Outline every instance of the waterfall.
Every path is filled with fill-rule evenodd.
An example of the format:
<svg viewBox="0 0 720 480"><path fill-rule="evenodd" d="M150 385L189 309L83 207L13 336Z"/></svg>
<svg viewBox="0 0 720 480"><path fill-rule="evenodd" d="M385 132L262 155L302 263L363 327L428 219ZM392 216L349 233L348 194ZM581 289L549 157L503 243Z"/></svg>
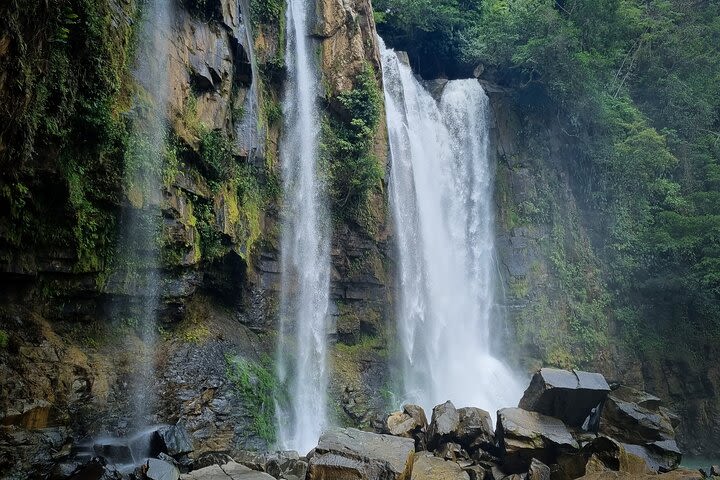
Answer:
<svg viewBox="0 0 720 480"><path fill-rule="evenodd" d="M251 71L251 84L243 105L244 113L242 118L237 127L237 135L241 148L245 149L249 160L252 161L257 154L261 155L265 144L261 140L261 130L259 122L259 103L260 95L259 80L260 76L255 54L251 23L251 11L249 0L238 0L238 7L242 22L238 27L239 33L238 37L247 56Z"/></svg>
<svg viewBox="0 0 720 480"><path fill-rule="evenodd" d="M169 87L168 68L170 24L173 17L172 0L153 0L144 7L138 52L133 73L140 92L135 99L131 114L132 129L125 157L125 186L128 202L121 215L117 258L118 262L108 283L108 291L122 294L125 301L114 309L115 321L134 328L139 333L140 343L128 341L136 362L135 371L129 385L131 425L138 429L154 421L155 358L157 335L157 312L161 296L160 248L159 241L162 225L161 207L162 201L162 172L167 132L166 117Z"/></svg>
<svg viewBox="0 0 720 480"><path fill-rule="evenodd" d="M328 384L326 368L330 265L329 216L325 205L322 185L318 178L317 166L320 123L317 102L320 82L314 44L309 37L310 2L302 0L289 0L286 13L287 27L287 47L286 51L288 77L283 106L285 124L280 153L284 185L283 226L281 245L281 275L280 338L278 344L278 375L280 383L287 388L289 399L276 406L280 447L306 452L314 447L327 421L326 393Z"/></svg>
<svg viewBox="0 0 720 480"><path fill-rule="evenodd" d="M395 224L399 262L397 321L403 360L404 400L418 403L428 409L449 399L459 406L477 406L493 412L499 408L515 405L522 394L521 387L508 367L492 355L490 347L491 324L496 316L494 312L494 240L492 197L492 169L488 155L489 127L489 106L487 96L477 80L455 80L447 84L438 103L414 76L409 66L402 63L396 53L382 46L382 62L391 155L390 200Z"/></svg>

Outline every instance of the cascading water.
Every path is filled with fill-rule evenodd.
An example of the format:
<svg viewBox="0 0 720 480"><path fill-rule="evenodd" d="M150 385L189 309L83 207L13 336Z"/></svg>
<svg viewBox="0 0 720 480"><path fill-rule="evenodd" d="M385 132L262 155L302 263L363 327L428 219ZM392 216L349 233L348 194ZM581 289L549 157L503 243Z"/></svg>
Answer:
<svg viewBox="0 0 720 480"><path fill-rule="evenodd" d="M129 203L122 212L118 255L119 263L111 282L125 294L128 302L115 310L119 321L126 322L138 331L142 342L130 344L130 348L135 349L136 371L131 380L129 389L132 424L137 429L154 422L154 363L157 335L156 324L161 282L158 239L161 226L162 178L161 174L166 142L166 117L169 87L168 70L170 23L173 17L172 0L153 0L146 5L143 14L138 53L134 75L141 93L136 98L132 113L133 127L126 156L125 183Z"/></svg>
<svg viewBox="0 0 720 480"><path fill-rule="evenodd" d="M323 189L317 173L318 143L320 124L317 105L319 80L315 60L315 46L309 36L308 19L312 2L301 0L289 0L287 8L287 52L288 82L283 105L285 123L284 136L281 147L281 158L284 187L284 204L281 252L282 274L282 286L280 320L280 339L278 343L278 375L280 383L288 390L289 398L287 402L278 402L276 408L279 431L279 444L283 448L306 452L313 448L327 422L326 392L328 383L326 369L330 266L329 217L323 201Z"/></svg>
<svg viewBox="0 0 720 480"><path fill-rule="evenodd" d="M428 409L449 399L459 406L477 406L493 412L498 408L515 405L523 392L509 368L491 354L490 335L494 304L494 258L492 195L492 169L488 158L489 116L488 98L477 80L460 80L448 82L438 104L415 78L409 66L402 63L396 53L382 46L382 62L391 155L390 201L396 227L399 258L399 283L398 328L403 354L403 375L405 400L415 402Z"/></svg>
<svg viewBox="0 0 720 480"><path fill-rule="evenodd" d="M238 7L242 21L238 26L240 39L250 67L251 83L243 105L243 116L237 127L238 138L241 149L245 149L248 159L252 160L263 149L264 143L260 141L259 108L260 91L259 86L259 70L255 56L254 43L250 19L251 11L249 0L238 0Z"/></svg>

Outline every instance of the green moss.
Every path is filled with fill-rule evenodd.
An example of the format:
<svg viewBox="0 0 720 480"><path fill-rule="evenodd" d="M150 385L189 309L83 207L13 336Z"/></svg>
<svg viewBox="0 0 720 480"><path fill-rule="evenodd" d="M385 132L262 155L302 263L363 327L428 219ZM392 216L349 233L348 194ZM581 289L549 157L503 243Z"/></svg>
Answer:
<svg viewBox="0 0 720 480"><path fill-rule="evenodd" d="M9 343L9 337L8 333L4 330L0 329L0 348L3 349L7 348L7 347Z"/></svg>
<svg viewBox="0 0 720 480"><path fill-rule="evenodd" d="M279 25L284 14L285 8L285 4L284 0L251 0L250 4L252 20L256 25L261 24L268 24Z"/></svg>
<svg viewBox="0 0 720 480"><path fill-rule="evenodd" d="M248 416L252 421L251 426L254 434L272 445L276 439L274 403L274 394L277 388L277 381L269 366L241 358L228 355L226 359L228 367L226 374L229 380L233 382L237 392L243 400Z"/></svg>

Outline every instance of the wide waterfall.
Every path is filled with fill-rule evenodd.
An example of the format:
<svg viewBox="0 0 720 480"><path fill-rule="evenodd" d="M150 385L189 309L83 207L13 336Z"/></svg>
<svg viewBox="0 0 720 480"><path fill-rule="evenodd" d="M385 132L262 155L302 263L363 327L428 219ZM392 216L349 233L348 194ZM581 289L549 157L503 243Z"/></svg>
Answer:
<svg viewBox="0 0 720 480"><path fill-rule="evenodd" d="M287 8L287 61L288 79L283 106L285 125L281 148L281 158L284 187L283 231L281 244L282 284L280 319L280 338L278 344L278 379L290 394L286 405L278 401L277 409L280 447L306 452L314 447L327 421L326 395L328 382L326 370L330 264L329 216L324 202L323 187L318 178L317 167L320 121L317 103L320 83L314 43L309 36L310 3L303 0L289 0Z"/></svg>
<svg viewBox="0 0 720 480"><path fill-rule="evenodd" d="M382 62L391 155L390 200L395 223L399 262L398 334L403 356L404 400L418 403L428 409L449 399L459 406L477 406L492 412L499 408L516 404L522 392L511 371L491 353L490 341L495 305L495 282L492 193L492 168L488 159L489 114L488 98L477 79L448 81L438 104L413 75L410 67L400 61L396 53L382 47Z"/></svg>

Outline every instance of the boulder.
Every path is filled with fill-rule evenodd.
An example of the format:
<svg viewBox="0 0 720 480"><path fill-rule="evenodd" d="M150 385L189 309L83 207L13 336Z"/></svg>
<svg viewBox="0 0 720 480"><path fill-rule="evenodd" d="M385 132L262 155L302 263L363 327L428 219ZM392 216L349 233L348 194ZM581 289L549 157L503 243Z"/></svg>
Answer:
<svg viewBox="0 0 720 480"><path fill-rule="evenodd" d="M535 373L518 406L521 408L557 418L572 427L581 427L592 413L594 408L598 414L611 388L601 374L574 370L572 371L549 368L543 368ZM597 425L591 421L587 427L592 430L596 430Z"/></svg>
<svg viewBox="0 0 720 480"><path fill-rule="evenodd" d="M658 475L656 474L645 474L641 475L621 472L608 471L602 472L595 472L578 478L577 480L703 480L702 475L696 470L679 469L675 471Z"/></svg>
<svg viewBox="0 0 720 480"><path fill-rule="evenodd" d="M492 474L490 473L490 469L479 465L471 465L462 469L469 475L469 480L485 480L487 476L488 478L492 478Z"/></svg>
<svg viewBox="0 0 720 480"><path fill-rule="evenodd" d="M309 480L408 480L412 471L415 443L412 439L372 433L353 429L334 428L329 430L322 435L309 463Z"/></svg>
<svg viewBox="0 0 720 480"><path fill-rule="evenodd" d="M385 420L384 425L384 433L389 433L392 435L405 437L414 439L416 443L416 451L426 450L426 436L428 425L426 416L424 411L420 406L409 404L403 407L403 411L390 414Z"/></svg>
<svg viewBox="0 0 720 480"><path fill-rule="evenodd" d="M448 460L456 461L469 458L468 453L463 449L461 445L452 442L448 442L439 446L434 452L435 456Z"/></svg>
<svg viewBox="0 0 720 480"><path fill-rule="evenodd" d="M517 408L506 408L498 411L496 433L503 469L509 473L517 473L526 472L534 458L548 464L556 463L556 459L560 454L579 450L579 446L562 421L536 412L532 412Z"/></svg>
<svg viewBox="0 0 720 480"><path fill-rule="evenodd" d="M530 465L528 473L528 480L550 480L550 476L551 472L549 467L543 463L534 458L533 458Z"/></svg>
<svg viewBox="0 0 720 480"><path fill-rule="evenodd" d="M273 480L273 477L266 473L254 471L245 466L235 462L229 462L223 465L212 465L180 476L180 480Z"/></svg>
<svg viewBox="0 0 720 480"><path fill-rule="evenodd" d="M715 465L711 466L710 472L711 476L720 476L720 465Z"/></svg>
<svg viewBox="0 0 720 480"><path fill-rule="evenodd" d="M178 457L193 452L193 446L191 438L185 427L178 423L177 425L160 427L157 431L161 441L162 447L164 452L173 457Z"/></svg>
<svg viewBox="0 0 720 480"><path fill-rule="evenodd" d="M627 443L638 444L675 439L675 434L672 419L658 403L645 400L645 393L626 387L620 387L609 395L601 418L600 429L602 433ZM642 404L637 403L633 400L640 400Z"/></svg>
<svg viewBox="0 0 720 480"><path fill-rule="evenodd" d="M133 457L129 445L126 443L116 439L112 439L110 440L97 442L93 445L93 449L96 455L104 459L109 463L114 464L133 464Z"/></svg>
<svg viewBox="0 0 720 480"><path fill-rule="evenodd" d="M172 464L162 460L150 458L147 462L147 469L145 476L150 480L179 480L180 476L179 470Z"/></svg>
<svg viewBox="0 0 720 480"><path fill-rule="evenodd" d="M414 457L414 461L411 479L414 480L471 480L469 473L465 471L455 462L436 457L426 452L417 452Z"/></svg>
<svg viewBox="0 0 720 480"><path fill-rule="evenodd" d="M448 401L443 404L434 407L427 437L428 441L428 446L433 449L442 443L452 440L458 430L460 418L458 412L452 402Z"/></svg>
<svg viewBox="0 0 720 480"><path fill-rule="evenodd" d="M307 463L300 459L298 452L294 451L282 451L261 453L248 451L240 451L233 454L236 461L254 470L263 471L277 478L291 474L303 478L307 470Z"/></svg>
<svg viewBox="0 0 720 480"><path fill-rule="evenodd" d="M468 450L473 450L479 448L486 450L492 450L495 441L490 414L484 410L472 407L466 407L457 410L459 417L459 423L454 440L459 443Z"/></svg>
<svg viewBox="0 0 720 480"><path fill-rule="evenodd" d="M644 460L645 464L654 472L668 472L677 469L682 459L682 454L674 440L666 440L649 443L644 445L623 444L626 451Z"/></svg>

